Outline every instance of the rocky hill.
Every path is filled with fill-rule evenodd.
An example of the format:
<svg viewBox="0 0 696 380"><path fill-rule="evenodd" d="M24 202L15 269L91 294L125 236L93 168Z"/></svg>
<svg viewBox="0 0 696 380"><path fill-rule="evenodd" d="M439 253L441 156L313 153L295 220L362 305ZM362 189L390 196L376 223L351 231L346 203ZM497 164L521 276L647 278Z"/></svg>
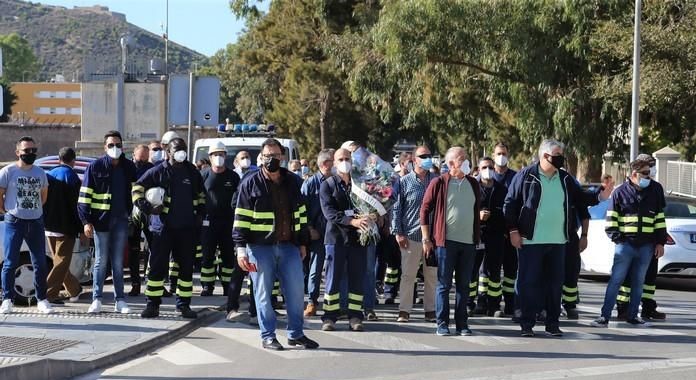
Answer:
<svg viewBox="0 0 696 380"><path fill-rule="evenodd" d="M18 33L29 42L39 60L41 68L40 80L45 80L56 74L62 74L69 82L74 76L81 80L86 67L104 71L119 68L121 59L120 37L127 32L134 38L135 48L131 56L139 70L147 70L147 62L152 58L164 58L164 42L162 37L127 22L125 15L110 11L105 7L78 7L71 9L16 0L0 0L0 34ZM169 72L186 72L196 64L202 64L207 59L203 54L169 41Z"/></svg>

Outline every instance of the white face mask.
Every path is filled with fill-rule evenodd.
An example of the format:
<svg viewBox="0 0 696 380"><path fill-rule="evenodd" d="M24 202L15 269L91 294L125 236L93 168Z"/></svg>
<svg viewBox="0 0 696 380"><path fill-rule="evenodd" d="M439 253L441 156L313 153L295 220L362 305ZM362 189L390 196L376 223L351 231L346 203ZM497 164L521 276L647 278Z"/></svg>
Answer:
<svg viewBox="0 0 696 380"><path fill-rule="evenodd" d="M157 151L153 152L152 157L152 161L154 162L158 162L164 159L164 151L160 150L162 151Z"/></svg>
<svg viewBox="0 0 696 380"><path fill-rule="evenodd" d="M243 169L245 169L249 168L251 163L249 158L244 158L239 161L239 166Z"/></svg>
<svg viewBox="0 0 696 380"><path fill-rule="evenodd" d="M225 163L225 157L216 155L211 157L211 165L217 167L224 167Z"/></svg>
<svg viewBox="0 0 696 380"><path fill-rule="evenodd" d="M487 180L491 179L492 173L491 169L484 169L480 171L480 175L482 179Z"/></svg>
<svg viewBox="0 0 696 380"><path fill-rule="evenodd" d="M187 152L183 150L181 150L175 152L173 157L176 162L182 162L186 160L187 156Z"/></svg>
<svg viewBox="0 0 696 380"><path fill-rule="evenodd" d="M508 162L508 158L504 155L497 155L494 160L495 164L501 167L503 167L507 166Z"/></svg>
<svg viewBox="0 0 696 380"><path fill-rule="evenodd" d="M108 148L107 150L107 154L110 158L114 159L118 159L121 155L122 154L122 150L119 148L115 146L111 148Z"/></svg>
<svg viewBox="0 0 696 380"><path fill-rule="evenodd" d="M351 162L349 161L340 161L336 166L337 171L342 174L349 174L351 170L352 166Z"/></svg>
<svg viewBox="0 0 696 380"><path fill-rule="evenodd" d="M466 175L470 174L471 170L471 168L469 160L467 158L462 164L460 170Z"/></svg>
<svg viewBox="0 0 696 380"><path fill-rule="evenodd" d="M650 168L650 177L655 177L656 175L657 170L655 166L651 167Z"/></svg>

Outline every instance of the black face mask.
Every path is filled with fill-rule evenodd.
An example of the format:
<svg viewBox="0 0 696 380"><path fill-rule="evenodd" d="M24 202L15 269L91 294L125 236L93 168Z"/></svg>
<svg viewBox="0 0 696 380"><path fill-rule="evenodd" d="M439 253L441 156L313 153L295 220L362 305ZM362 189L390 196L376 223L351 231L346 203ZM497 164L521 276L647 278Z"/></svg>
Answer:
<svg viewBox="0 0 696 380"><path fill-rule="evenodd" d="M264 159L263 165L269 172L273 173L277 172L280 168L280 160L274 157L273 157L269 159Z"/></svg>
<svg viewBox="0 0 696 380"><path fill-rule="evenodd" d="M20 157L21 161L28 165L32 165L35 162L36 158L37 155L34 153L29 153L25 154L21 154Z"/></svg>
<svg viewBox="0 0 696 380"><path fill-rule="evenodd" d="M561 155L557 156L555 156L549 155L549 161L555 168L559 169L563 167L565 163L565 157Z"/></svg>

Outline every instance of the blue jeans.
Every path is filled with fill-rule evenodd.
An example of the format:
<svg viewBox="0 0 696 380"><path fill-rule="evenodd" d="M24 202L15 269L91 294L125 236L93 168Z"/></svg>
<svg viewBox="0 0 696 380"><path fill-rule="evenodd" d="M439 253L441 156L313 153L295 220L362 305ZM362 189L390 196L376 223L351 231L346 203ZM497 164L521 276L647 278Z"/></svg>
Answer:
<svg viewBox="0 0 696 380"><path fill-rule="evenodd" d="M366 247L367 251L366 270L364 278L365 280L363 305L365 310L368 311L374 310L376 302L376 244L371 244Z"/></svg>
<svg viewBox="0 0 696 380"><path fill-rule="evenodd" d="M455 323L458 330L467 327L468 314L467 311L467 304L469 293L469 284L476 253L475 245L446 240L445 247L437 247L436 252L438 260L437 277L438 281L436 289L436 310L437 324L448 326L450 322L450 315L449 294L452 286L453 276L456 275Z"/></svg>
<svg viewBox="0 0 696 380"><path fill-rule="evenodd" d="M519 265L516 289L519 296L519 304L521 311L520 324L522 328L532 328L536 321L536 314L542 310L546 310L546 328L558 327L561 306L562 288L564 279L566 244L525 244L518 251L518 261Z"/></svg>
<svg viewBox="0 0 696 380"><path fill-rule="evenodd" d="M317 240L311 242L310 249L310 265L308 283L309 303L317 305L317 301L320 295L320 291L322 276L322 272L324 268L325 257L326 255L325 247L322 240Z"/></svg>
<svg viewBox="0 0 696 380"><path fill-rule="evenodd" d="M257 265L257 272L249 272L254 288L254 295L258 312L260 330L262 339L271 339L276 337L276 315L273 309L271 300L274 282L279 279L286 306L288 320L287 329L289 339L297 339L304 336L303 326L304 290L303 280L304 276L303 266L298 247L289 243L281 243L274 245L248 245L249 261Z"/></svg>
<svg viewBox="0 0 696 380"><path fill-rule="evenodd" d="M109 225L109 230L103 232L95 231L94 235L95 247L95 261L93 271L93 300L101 299L103 296L103 287L107 273L107 267L109 262L111 263L112 275L115 297L116 301L125 299L124 290L124 278L123 269L124 251L127 243L128 235L128 222L127 218L111 218Z"/></svg>
<svg viewBox="0 0 696 380"><path fill-rule="evenodd" d="M3 246L5 256L2 271L2 279L3 299L15 300L15 271L20 262L20 252L22 241L26 241L30 251L30 256L34 271L34 280L35 296L38 300L42 300L46 299L46 283L47 273L46 250L45 246L46 242L44 226L42 219L27 220L23 219L19 219L10 214L5 214L4 225L4 239Z"/></svg>
<svg viewBox="0 0 696 380"><path fill-rule="evenodd" d="M636 246L626 243L616 244L613 265L611 271L611 276L608 283L603 304L601 311L601 315L609 321L621 285L628 274L630 274L631 288L630 298L628 312L628 319L636 318L642 294L645 276L655 250L655 245L651 243Z"/></svg>

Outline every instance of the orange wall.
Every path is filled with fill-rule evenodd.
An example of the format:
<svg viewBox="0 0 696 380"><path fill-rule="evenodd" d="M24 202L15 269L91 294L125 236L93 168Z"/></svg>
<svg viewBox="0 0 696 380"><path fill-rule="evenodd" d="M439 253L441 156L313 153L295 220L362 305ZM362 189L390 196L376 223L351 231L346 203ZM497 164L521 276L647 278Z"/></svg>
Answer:
<svg viewBox="0 0 696 380"><path fill-rule="evenodd" d="M44 124L56 124L79 125L81 121L81 87L80 83L14 82L11 89L17 97L16 102L12 107L12 119L18 122ZM40 97L41 92L47 97ZM65 109L65 114L60 113Z"/></svg>

